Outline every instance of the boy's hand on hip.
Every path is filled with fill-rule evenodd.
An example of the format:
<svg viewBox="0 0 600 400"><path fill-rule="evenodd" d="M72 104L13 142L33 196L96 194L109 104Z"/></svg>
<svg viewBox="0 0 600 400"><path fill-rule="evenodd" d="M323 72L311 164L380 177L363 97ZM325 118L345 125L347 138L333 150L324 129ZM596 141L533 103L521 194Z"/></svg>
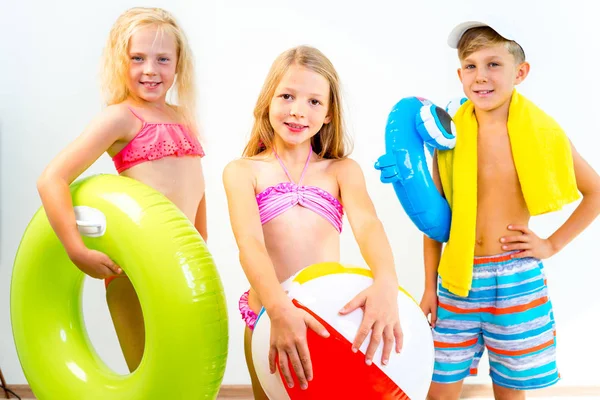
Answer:
<svg viewBox="0 0 600 400"><path fill-rule="evenodd" d="M500 238L500 242L502 243L502 249L505 251L512 251L516 250L520 252L512 254L512 258L516 258L533 257L539 259L547 259L556 253L555 249L552 243L549 239L543 239L538 236L526 226L522 225L509 225L508 229L512 231L519 232L514 235L506 236Z"/></svg>

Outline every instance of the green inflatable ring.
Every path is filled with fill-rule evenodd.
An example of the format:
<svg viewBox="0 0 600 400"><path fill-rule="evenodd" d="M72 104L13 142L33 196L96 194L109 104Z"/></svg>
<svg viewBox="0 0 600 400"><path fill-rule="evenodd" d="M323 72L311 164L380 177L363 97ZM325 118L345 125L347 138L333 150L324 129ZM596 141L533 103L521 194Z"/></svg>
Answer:
<svg viewBox="0 0 600 400"><path fill-rule="evenodd" d="M73 183L71 190L74 205L90 207L100 211L106 218L106 231L98 237L83 237L86 246L106 253L128 274L139 297L144 317L146 334L145 351L139 367L131 374L121 375L111 370L99 357L91 344L85 328L82 312L82 294L84 274L73 265L53 231L42 207L33 217L25 232L16 255L11 284L11 319L14 338L19 358L26 377L35 395L40 399L80 400L85 399L111 400L154 399L216 399L225 370L228 341L227 311L223 288L214 261L201 237L183 213L160 193L133 179L111 175L98 175Z"/></svg>

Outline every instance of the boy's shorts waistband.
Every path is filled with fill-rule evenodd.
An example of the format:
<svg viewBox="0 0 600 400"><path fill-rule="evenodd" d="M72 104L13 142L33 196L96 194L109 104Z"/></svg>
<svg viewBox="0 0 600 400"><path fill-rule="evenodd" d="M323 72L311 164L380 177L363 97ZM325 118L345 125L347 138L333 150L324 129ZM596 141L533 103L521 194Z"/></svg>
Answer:
<svg viewBox="0 0 600 400"><path fill-rule="evenodd" d="M517 250L493 255L478 256L474 256L474 265L488 264L492 264L506 262L514 259L513 256L514 255L521 252Z"/></svg>

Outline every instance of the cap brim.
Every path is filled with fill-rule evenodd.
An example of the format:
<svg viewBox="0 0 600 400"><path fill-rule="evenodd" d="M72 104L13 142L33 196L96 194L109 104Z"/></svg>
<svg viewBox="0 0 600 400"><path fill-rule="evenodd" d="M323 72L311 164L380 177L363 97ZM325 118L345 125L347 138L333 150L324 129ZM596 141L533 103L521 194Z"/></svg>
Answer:
<svg viewBox="0 0 600 400"><path fill-rule="evenodd" d="M506 39L515 41L515 37L513 31L514 27L507 25L507 21L498 21L494 18L491 17L483 19L490 22L481 22L484 20L471 20L458 24L450 33L448 37L448 45L452 48L457 48L461 38L466 31L472 28L481 27L488 27L492 29L501 36Z"/></svg>
<svg viewBox="0 0 600 400"><path fill-rule="evenodd" d="M459 24L451 31L448 37L448 45L452 48L457 48L461 38L466 31L472 28L487 26L491 26L485 23L478 21L468 21Z"/></svg>

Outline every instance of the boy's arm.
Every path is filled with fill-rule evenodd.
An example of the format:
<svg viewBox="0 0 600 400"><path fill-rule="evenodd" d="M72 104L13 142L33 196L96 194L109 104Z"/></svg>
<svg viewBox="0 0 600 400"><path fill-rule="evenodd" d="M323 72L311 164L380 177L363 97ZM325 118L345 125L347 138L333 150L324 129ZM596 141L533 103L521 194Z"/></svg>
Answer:
<svg viewBox="0 0 600 400"><path fill-rule="evenodd" d="M435 292L437 288L437 272L441 256L443 244L424 235L424 242L423 246L424 252L425 276L425 291L432 290ZM445 196L439 173L438 162L438 151L435 150L432 163L432 179L440 195L445 198Z"/></svg>
<svg viewBox="0 0 600 400"><path fill-rule="evenodd" d="M433 291L435 294L437 290L438 267L441 259L442 249L443 244L424 235L423 238L423 249L425 273L425 292Z"/></svg>
<svg viewBox="0 0 600 400"><path fill-rule="evenodd" d="M426 316L431 314L430 321L431 325L435 326L437 315L437 286L438 268L441 257L443 244L424 235L423 238L423 249L425 273L425 285L423 297L420 304L421 308ZM434 183L440 194L444 197L443 187L442 186L437 163L437 149L434 153L432 167L432 178Z"/></svg>
<svg viewBox="0 0 600 400"><path fill-rule="evenodd" d="M503 249L508 251L513 250L523 250L514 256L519 258L524 257L535 257L541 259L549 258L561 250L587 227L600 213L600 176L581 156L571 144L575 175L578 189L583 196L582 201L564 224L546 239L541 239L526 226L518 225L510 225L507 229L522 232L518 235L504 237L500 239L504 244Z"/></svg>
<svg viewBox="0 0 600 400"><path fill-rule="evenodd" d="M583 197L581 202L572 214L562 226L553 234L548 238L555 253L561 250L586 228L590 225L593 220L600 214L600 176L582 157L571 144L577 186Z"/></svg>

